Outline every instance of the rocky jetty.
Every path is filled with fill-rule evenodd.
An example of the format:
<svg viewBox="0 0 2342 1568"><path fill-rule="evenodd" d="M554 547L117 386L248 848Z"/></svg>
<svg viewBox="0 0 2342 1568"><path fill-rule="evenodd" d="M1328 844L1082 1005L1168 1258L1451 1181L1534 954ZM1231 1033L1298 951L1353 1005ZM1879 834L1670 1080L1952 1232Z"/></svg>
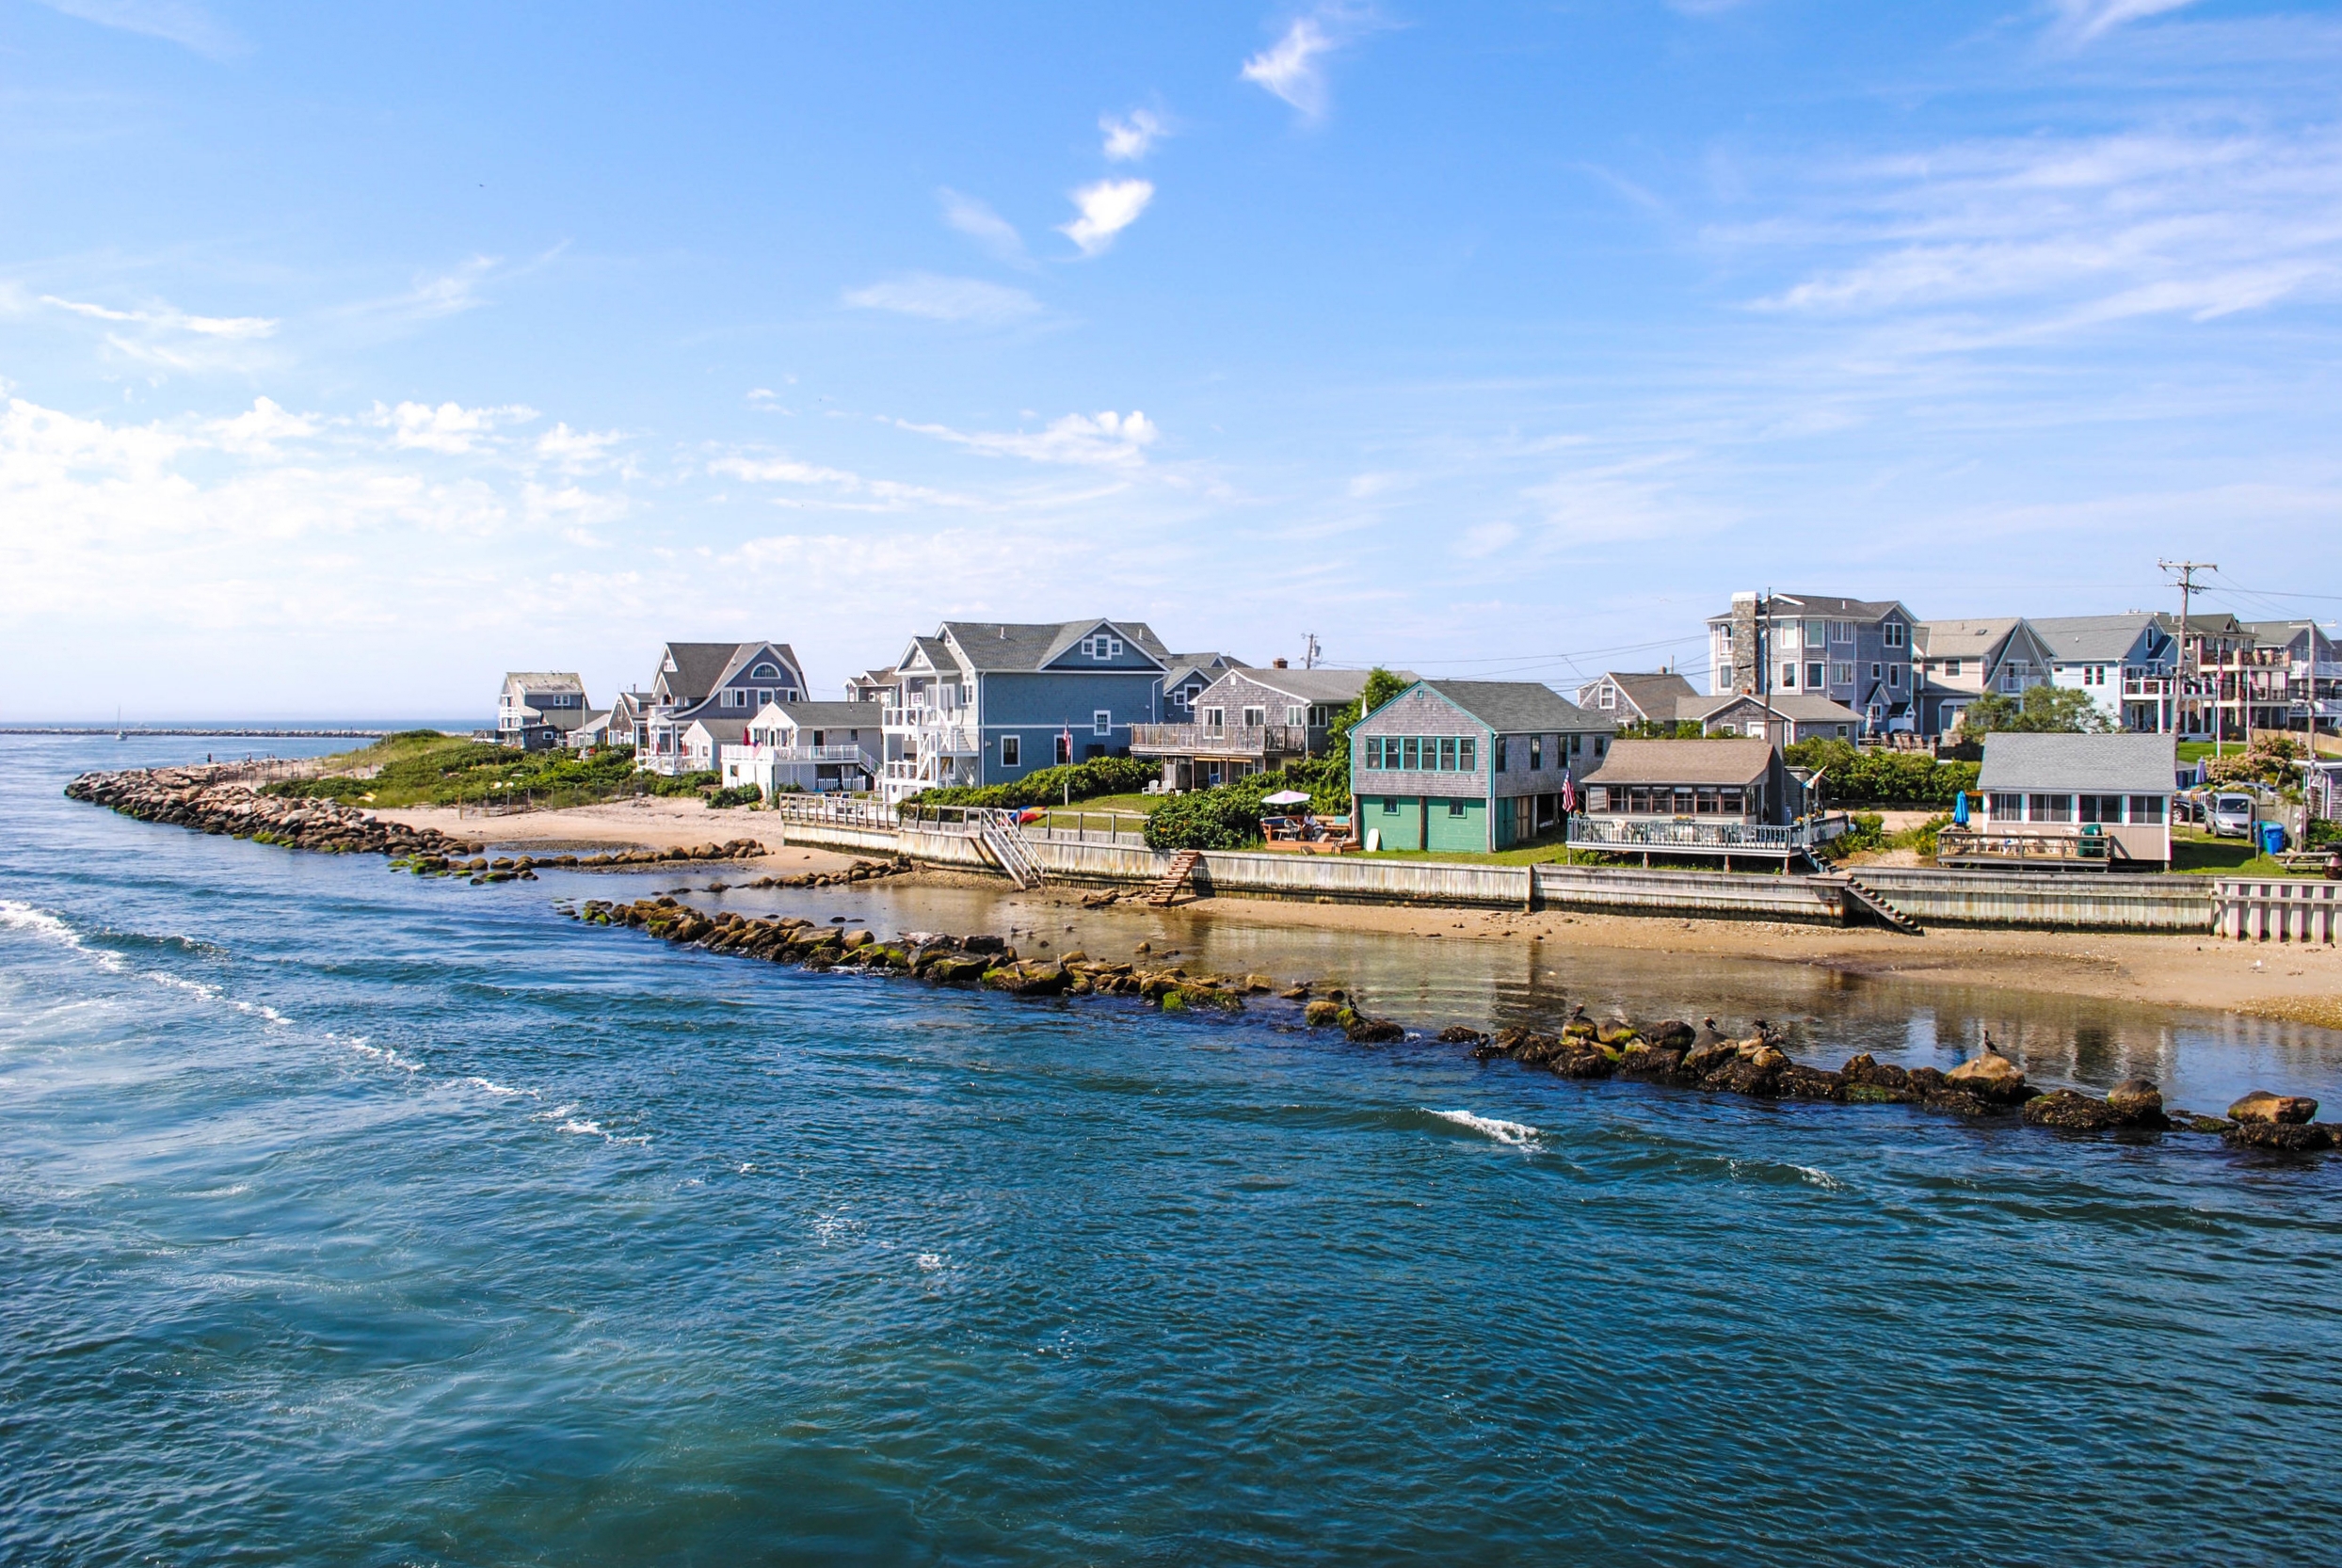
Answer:
<svg viewBox="0 0 2342 1568"><path fill-rule="evenodd" d="M410 828L336 802L266 795L239 781L232 765L88 773L72 780L64 792L70 798L102 806L141 821L182 825L198 831L322 853L388 855L396 857L450 858L475 854L479 846L466 844L430 828Z"/></svg>
<svg viewBox="0 0 2342 1568"><path fill-rule="evenodd" d="M2219 1134L2242 1146L2299 1154L2342 1146L2335 1125L2313 1123L2317 1102L2256 1093L2232 1106L2227 1119L2167 1113L2157 1084L2135 1078L2101 1099L2069 1088L2042 1093L1989 1038L1976 1056L1948 1072L1930 1067L1905 1069L1859 1053L1835 1071L1795 1062L1784 1049L1784 1033L1759 1019L1744 1036L1728 1035L1710 1017L1697 1027L1679 1019L1641 1026L1622 1016L1594 1019L1580 1006L1552 1032L1517 1026L1490 1034L1466 1025L1449 1026L1433 1036L1438 1044L1468 1047L1480 1061L1500 1060L1578 1080L1628 1079L1706 1093L1853 1104L1904 1104L1965 1117L2003 1118L2069 1133L2158 1133L2174 1129ZM1298 1023L1305 1029L1335 1031L1356 1044L1390 1044L1420 1038L1338 988L1317 996L1307 980L1280 989L1268 976L1194 973L1138 943L1134 963L1108 963L1073 950L1054 958L1022 956L1001 936L907 933L892 939L790 916L753 918L731 912L707 913L663 895L623 904L594 900L565 912L590 924L634 927L666 940L776 963L901 975L932 984L981 987L1026 998L1125 996L1171 1011L1238 1012L1262 995L1298 1006Z"/></svg>

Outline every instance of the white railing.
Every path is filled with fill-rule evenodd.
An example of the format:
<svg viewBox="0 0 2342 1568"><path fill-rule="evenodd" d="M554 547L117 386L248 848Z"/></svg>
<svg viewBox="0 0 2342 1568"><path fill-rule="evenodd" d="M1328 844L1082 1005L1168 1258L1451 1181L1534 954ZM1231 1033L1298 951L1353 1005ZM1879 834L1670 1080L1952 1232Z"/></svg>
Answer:
<svg viewBox="0 0 2342 1568"><path fill-rule="evenodd" d="M1729 821L1704 822L1694 819L1570 816L1566 838L1567 847L1612 851L1670 850L1709 854L1746 853L1785 854L1810 850L1841 836L1852 824L1843 813L1831 813L1783 825Z"/></svg>
<svg viewBox="0 0 2342 1568"><path fill-rule="evenodd" d="M1308 744L1307 727L1284 725L1223 726L1142 723L1131 726L1132 753L1217 754L1259 757L1275 754L1307 754Z"/></svg>
<svg viewBox="0 0 2342 1568"><path fill-rule="evenodd" d="M875 772L876 762L863 748L852 745L790 746L762 744L744 747L726 747L727 753L741 752L746 760L760 762L791 763L851 763L872 772Z"/></svg>
<svg viewBox="0 0 2342 1568"><path fill-rule="evenodd" d="M771 809L788 821L893 831L901 825L895 807L879 801L846 799L825 795L783 795L773 800Z"/></svg>

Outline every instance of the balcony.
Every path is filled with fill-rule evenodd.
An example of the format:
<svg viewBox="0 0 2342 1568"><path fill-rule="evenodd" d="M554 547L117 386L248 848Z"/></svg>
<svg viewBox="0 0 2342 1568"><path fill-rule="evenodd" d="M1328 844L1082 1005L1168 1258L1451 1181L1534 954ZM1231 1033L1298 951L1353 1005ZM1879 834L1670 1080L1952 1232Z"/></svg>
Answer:
<svg viewBox="0 0 2342 1568"><path fill-rule="evenodd" d="M1260 760L1271 756L1307 756L1309 732L1307 726L1280 725L1241 726L1211 726L1193 724L1133 724L1131 746L1133 756L1220 757Z"/></svg>
<svg viewBox="0 0 2342 1568"><path fill-rule="evenodd" d="M726 747L728 754L737 752L746 760L790 764L823 763L848 763L861 767L867 771L875 771L876 762L861 747L851 745L790 746L757 744L745 747Z"/></svg>
<svg viewBox="0 0 2342 1568"><path fill-rule="evenodd" d="M1653 854L1729 857L1739 856L1787 860L1800 855L1806 856L1848 831L1852 822L1843 812L1814 816L1790 824L1766 824L1735 818L1710 821L1673 817L1595 816L1580 813L1569 817L1565 840L1568 848L1644 855L1646 863Z"/></svg>

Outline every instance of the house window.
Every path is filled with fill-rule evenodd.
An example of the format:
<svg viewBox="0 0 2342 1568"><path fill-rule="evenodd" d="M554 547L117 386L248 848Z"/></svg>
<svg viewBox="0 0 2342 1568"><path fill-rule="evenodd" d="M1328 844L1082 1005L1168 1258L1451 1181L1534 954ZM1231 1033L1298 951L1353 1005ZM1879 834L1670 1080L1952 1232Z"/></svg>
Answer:
<svg viewBox="0 0 2342 1568"><path fill-rule="evenodd" d="M1988 814L1994 819L2012 822L2022 821L2024 797L2021 793L1995 792L1988 798Z"/></svg>
<svg viewBox="0 0 2342 1568"><path fill-rule="evenodd" d="M1403 760L1401 766L1403 771L1418 771L1420 766L1420 740L1416 737L1404 737L1402 743Z"/></svg>
<svg viewBox="0 0 2342 1568"><path fill-rule="evenodd" d="M1100 736L1110 736L1114 728L1112 712L1107 710L1098 710L1093 712L1093 734Z"/></svg>
<svg viewBox="0 0 2342 1568"><path fill-rule="evenodd" d="M1459 767L1461 771L1471 772L1476 770L1476 738L1466 737L1459 740Z"/></svg>
<svg viewBox="0 0 2342 1568"><path fill-rule="evenodd" d="M1308 711L1306 705L1288 705L1285 711L1285 724L1290 727L1305 727L1308 717Z"/></svg>
<svg viewBox="0 0 2342 1568"><path fill-rule="evenodd" d="M1243 710L1243 720L1244 728L1253 728L1264 727L1266 722L1266 707L1247 707Z"/></svg>
<svg viewBox="0 0 2342 1568"><path fill-rule="evenodd" d="M1823 664L1817 663L1811 663L1806 665L1805 683L1808 689L1820 689L1823 684Z"/></svg>
<svg viewBox="0 0 2342 1568"><path fill-rule="evenodd" d="M2134 824L2160 824L2164 819L2164 798L2157 795L2134 795L2129 797L2129 821Z"/></svg>
<svg viewBox="0 0 2342 1568"><path fill-rule="evenodd" d="M1829 633L1831 642L1852 644L1854 640L1854 630L1852 622L1844 621L1831 622Z"/></svg>
<svg viewBox="0 0 2342 1568"><path fill-rule="evenodd" d="M1958 659L1948 659L1943 662L1943 672L1949 677L1959 677L1962 673L1962 661Z"/></svg>
<svg viewBox="0 0 2342 1568"><path fill-rule="evenodd" d="M1015 736L1004 736L1000 741L1001 764L1004 767L1016 767L1020 765L1020 739Z"/></svg>
<svg viewBox="0 0 2342 1568"><path fill-rule="evenodd" d="M1617 694L1613 686L1606 684L1599 690L1598 706L1604 710L1615 709Z"/></svg>
<svg viewBox="0 0 2342 1568"><path fill-rule="evenodd" d="M1818 648L1822 646L1824 637L1824 621L1814 619L1804 622L1804 638L1807 648Z"/></svg>
<svg viewBox="0 0 2342 1568"><path fill-rule="evenodd" d="M776 679L779 674L778 668L773 664L765 663L755 665L750 672L752 679Z"/></svg>
<svg viewBox="0 0 2342 1568"><path fill-rule="evenodd" d="M1544 736L1531 736L1530 743L1530 758L1529 766L1532 771L1538 771L1544 769Z"/></svg>
<svg viewBox="0 0 2342 1568"><path fill-rule="evenodd" d="M1058 765L1067 765L1072 761L1072 745L1069 734L1062 731L1053 738L1054 760Z"/></svg>
<svg viewBox="0 0 2342 1568"><path fill-rule="evenodd" d="M1739 815L1744 814L1744 791L1739 787L1727 787L1719 791L1720 814Z"/></svg>
<svg viewBox="0 0 2342 1568"><path fill-rule="evenodd" d="M1119 638L1101 634L1082 640L1080 649L1083 654L1095 659L1103 660L1119 656L1123 650L1123 644Z"/></svg>
<svg viewBox="0 0 2342 1568"><path fill-rule="evenodd" d="M2086 794L2078 797L2080 821L2086 824L2116 824L2123 821L2124 797L2120 795L2105 795Z"/></svg>
<svg viewBox="0 0 2342 1568"><path fill-rule="evenodd" d="M1606 787L1592 787L1587 792L1586 809L1590 811L1604 811L1611 808L1611 791Z"/></svg>
<svg viewBox="0 0 2342 1568"><path fill-rule="evenodd" d="M1201 710L1202 723L1207 729L1217 730L1225 728L1225 709L1220 707L1208 707Z"/></svg>
<svg viewBox="0 0 2342 1568"><path fill-rule="evenodd" d="M1874 681L1881 678L1883 671L1883 665L1879 663L1873 662L1870 666L1870 679Z"/></svg>
<svg viewBox="0 0 2342 1568"><path fill-rule="evenodd" d="M1442 737L1438 744L1439 751L1438 771L1454 772L1457 767L1457 747L1456 739L1452 737Z"/></svg>
<svg viewBox="0 0 2342 1568"><path fill-rule="evenodd" d="M1467 802L1458 799L1450 801L1447 808L1448 815L1452 818L1461 818L1467 815Z"/></svg>
<svg viewBox="0 0 2342 1568"><path fill-rule="evenodd" d="M1398 797L1385 797L1382 802L1382 813L1388 816L1399 814L1402 806Z"/></svg>
<svg viewBox="0 0 2342 1568"><path fill-rule="evenodd" d="M2068 794L2055 793L2034 793L2028 797L2028 820L2032 822L2061 824L2073 822L2075 818L2074 797Z"/></svg>
<svg viewBox="0 0 2342 1568"><path fill-rule="evenodd" d="M1794 691L1797 687L1797 665L1793 663L1784 663L1781 667L1781 689Z"/></svg>
<svg viewBox="0 0 2342 1568"><path fill-rule="evenodd" d="M1835 727L1836 730L1836 737L1842 740L1848 738L1850 727L1844 724L1839 724Z"/></svg>
<svg viewBox="0 0 2342 1568"><path fill-rule="evenodd" d="M1838 663L1834 667L1834 683L1842 686L1852 686L1855 678L1855 666L1850 663Z"/></svg>
<svg viewBox="0 0 2342 1568"><path fill-rule="evenodd" d="M1908 629L1903 623L1889 621L1882 625L1884 646L1890 648L1898 648L1906 647Z"/></svg>
<svg viewBox="0 0 2342 1568"><path fill-rule="evenodd" d="M1904 665L1898 664L1887 667L1887 682L1890 687L1900 689L1903 684Z"/></svg>

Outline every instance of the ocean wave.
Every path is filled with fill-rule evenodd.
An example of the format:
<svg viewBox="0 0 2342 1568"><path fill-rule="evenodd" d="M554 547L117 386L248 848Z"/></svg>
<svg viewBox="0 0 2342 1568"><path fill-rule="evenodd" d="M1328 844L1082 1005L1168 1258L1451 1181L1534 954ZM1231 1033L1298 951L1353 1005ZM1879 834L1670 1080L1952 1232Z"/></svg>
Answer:
<svg viewBox="0 0 2342 1568"><path fill-rule="evenodd" d="M127 968L126 961L118 953L91 946L61 918L19 901L0 899L0 927L21 930L88 956L110 972L120 973Z"/></svg>
<svg viewBox="0 0 2342 1568"><path fill-rule="evenodd" d="M473 1076L466 1078L463 1081L487 1093L501 1097L521 1096L540 1097L537 1091L502 1085L483 1077Z"/></svg>
<svg viewBox="0 0 2342 1568"><path fill-rule="evenodd" d="M88 957L108 973L128 974L211 1003L223 1003L241 1013L258 1017L274 1028L291 1027L292 1019L271 1005L229 998L218 985L155 969L133 969L123 953L90 944L62 918L19 901L0 899L0 927L22 930ZM200 953L217 953L222 950L190 937L140 937L136 939L149 945Z"/></svg>
<svg viewBox="0 0 2342 1568"><path fill-rule="evenodd" d="M1527 1124L1483 1116L1462 1110L1441 1111L1434 1110L1427 1112L1445 1121L1479 1133L1507 1146L1522 1147L1534 1146L1541 1130Z"/></svg>

